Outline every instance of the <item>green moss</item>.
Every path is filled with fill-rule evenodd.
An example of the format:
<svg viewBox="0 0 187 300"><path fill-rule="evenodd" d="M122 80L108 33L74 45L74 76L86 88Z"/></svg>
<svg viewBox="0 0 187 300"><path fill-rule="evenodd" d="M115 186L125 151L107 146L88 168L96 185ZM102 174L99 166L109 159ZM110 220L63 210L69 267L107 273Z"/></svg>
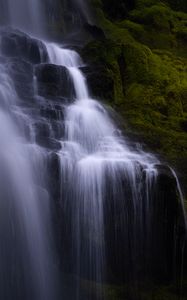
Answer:
<svg viewBox="0 0 187 300"><path fill-rule="evenodd" d="M137 9L141 9L143 7L149 7L159 2L160 1L154 0L137 0L137 6L136 4L137 8Z"/></svg>
<svg viewBox="0 0 187 300"><path fill-rule="evenodd" d="M147 7L143 6L139 9L132 11L130 15L130 19L137 24L141 24L144 34L136 35L131 31L134 37L139 41L146 44L150 47L153 48L170 49L173 53L177 53L181 49L181 45L186 49L186 22L187 14L171 10L171 8L164 4L158 2L158 4ZM186 56L186 51L183 51L183 55Z"/></svg>
<svg viewBox="0 0 187 300"><path fill-rule="evenodd" d="M135 6L136 0L117 0L119 1L113 0L101 0L103 5L103 9L107 12L108 16L110 16L111 19L122 19L128 15L128 11L134 8Z"/></svg>
<svg viewBox="0 0 187 300"><path fill-rule="evenodd" d="M167 4L171 1L138 0L136 7L133 11L129 11L129 15L123 20L111 21L107 14L103 9L101 2L97 0L97 5L95 5L95 11L97 23L103 30L106 36L106 40L100 41L94 41L86 46L83 55L86 60L97 67L102 66L102 74L103 78L111 77L114 85L113 102L111 97L107 100L107 95L103 97L106 102L110 102L115 108L124 118L124 125L127 133L138 133L138 137L143 141L154 151L162 155L168 160L187 174L184 165L187 161L187 134L186 130L187 104L187 45L186 41L187 15L183 12L174 11Z"/></svg>
<svg viewBox="0 0 187 300"><path fill-rule="evenodd" d="M123 50L125 62L126 62L126 71L128 75L128 81L133 82L133 81L142 82L147 82L151 80L149 77L149 73L151 60L152 53L148 47L142 45L142 46L136 43L132 43L124 46Z"/></svg>
<svg viewBox="0 0 187 300"><path fill-rule="evenodd" d="M135 39L139 39L144 38L144 37L146 33L145 29L144 29L143 25L136 23L130 20L124 20L120 22L119 21L118 26L125 29L129 31L129 32Z"/></svg>
<svg viewBox="0 0 187 300"><path fill-rule="evenodd" d="M114 41L125 43L136 41L140 42L148 46L152 49L168 49L174 53L187 57L187 53L186 30L187 14L179 12L174 11L168 6L162 2L154 1L138 1L137 8L130 12L128 18L120 22L116 22L112 21L108 18L104 12L100 1L94 2L94 10L97 24L101 27L108 38Z"/></svg>
<svg viewBox="0 0 187 300"><path fill-rule="evenodd" d="M167 33L170 29L170 21L172 18L173 13L171 9L164 5L160 4L158 5L154 5L150 7L145 7L142 9L138 10L134 10L131 14L131 18L137 22L141 24L147 25L158 30L167 31Z"/></svg>
<svg viewBox="0 0 187 300"><path fill-rule="evenodd" d="M103 42L98 41L94 42L91 42L83 49L82 54L85 60L89 62L89 64L93 65L93 67L98 68L99 72L102 68L102 74L103 80L105 80L104 78L112 80L113 84L113 90L112 92L112 87L111 85L111 90L113 97L113 99L114 103L118 103L122 102L124 97L123 93L123 89L122 80L120 74L120 68L118 60L121 54L121 46L115 43L110 40L106 40ZM103 96L107 101L107 96L103 95ZM100 96L97 92L95 96ZM100 71L99 74L99 78L101 74L101 72ZM98 79L97 78L93 79L93 81ZM110 51L107 50L110 49Z"/></svg>
<svg viewBox="0 0 187 300"><path fill-rule="evenodd" d="M170 5L172 9L177 10L181 11L180 10L187 12L187 4L186 0L167 0L166 2Z"/></svg>
<svg viewBox="0 0 187 300"><path fill-rule="evenodd" d="M176 288L172 285L164 286L159 285L161 286L154 285L149 282L147 282L141 283L137 288L137 285L134 286L130 284L124 285L108 285L104 284L104 285L98 283L98 284L91 282L87 281L83 281L82 286L86 293L85 294L91 298L95 298L100 296L102 291L103 293L104 291L105 298L109 300L117 300L132 299L132 295L134 300L148 300L152 299L157 300L177 300L180 298L182 300L186 300L187 298L184 293L179 297L179 293ZM186 283L187 282L184 282L184 288Z"/></svg>

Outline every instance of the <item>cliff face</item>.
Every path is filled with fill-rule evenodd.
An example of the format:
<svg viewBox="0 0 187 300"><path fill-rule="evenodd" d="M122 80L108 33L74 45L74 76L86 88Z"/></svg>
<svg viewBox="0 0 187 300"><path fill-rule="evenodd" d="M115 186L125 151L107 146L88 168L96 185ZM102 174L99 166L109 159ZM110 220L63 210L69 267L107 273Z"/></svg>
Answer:
<svg viewBox="0 0 187 300"><path fill-rule="evenodd" d="M94 39L83 48L82 54L86 62L92 66L92 72L86 70L93 96L99 97L119 111L124 121L124 128L127 134L136 134L148 147L162 156L181 171L182 175L187 178L187 128L187 6L187 2L183 0L176 1L170 0L161 2L154 0L120 1L112 0L90 0L96 26L89 27Z"/></svg>

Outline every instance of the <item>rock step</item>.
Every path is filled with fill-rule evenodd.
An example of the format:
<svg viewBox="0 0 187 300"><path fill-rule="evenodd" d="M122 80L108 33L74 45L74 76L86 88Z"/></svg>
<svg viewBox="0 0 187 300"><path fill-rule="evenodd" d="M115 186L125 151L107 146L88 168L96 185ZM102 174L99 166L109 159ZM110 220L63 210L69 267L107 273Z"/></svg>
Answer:
<svg viewBox="0 0 187 300"><path fill-rule="evenodd" d="M43 63L48 61L48 56L46 47L44 43L43 43L39 40L32 38L26 34L21 32L17 30L12 30L14 31L6 32L6 31L2 33L1 44L1 50L3 55L10 57L20 57L33 64Z"/></svg>
<svg viewBox="0 0 187 300"><path fill-rule="evenodd" d="M35 67L35 74L37 79L38 87L38 94L43 97L45 97L49 99L56 99L60 97L63 97L67 99L72 99L75 95L74 87L72 82L68 71L65 67L52 64L41 64Z"/></svg>

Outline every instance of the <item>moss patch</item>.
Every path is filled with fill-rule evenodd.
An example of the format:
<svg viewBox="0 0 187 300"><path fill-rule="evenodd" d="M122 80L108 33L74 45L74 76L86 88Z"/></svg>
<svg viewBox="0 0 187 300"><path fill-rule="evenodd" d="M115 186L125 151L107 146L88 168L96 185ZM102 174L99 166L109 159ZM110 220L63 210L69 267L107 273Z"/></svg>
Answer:
<svg viewBox="0 0 187 300"><path fill-rule="evenodd" d="M186 291L187 283L184 279L182 286L181 293L177 288L172 285L166 286L158 286L151 284L147 282L142 283L137 286L136 284L132 285L129 283L126 285L109 285L96 283L89 281L82 281L82 287L86 296L94 299L96 298L100 299L100 295L104 294L106 299L111 300L122 300L126 299L141 300L151 300L149 299L158 300L178 300L179 298L182 300L187 300ZM178 295L181 294L181 296Z"/></svg>
<svg viewBox="0 0 187 300"><path fill-rule="evenodd" d="M102 70L100 78L102 83L100 85L101 93L98 88L96 95L112 105L121 115L124 119L124 127L127 132L138 133L139 137L152 149L162 155L181 170L187 179L187 171L185 167L187 159L187 118L187 15L183 12L177 11L179 6L174 7L174 3L170 1L138 0L135 6L130 8L123 19L110 15L103 5L102 1L98 0L90 0L94 5L94 12L97 25L102 28L106 38L101 41L93 41L85 46L82 52L83 58L97 70ZM103 94L102 88L107 77L112 82L111 89Z"/></svg>

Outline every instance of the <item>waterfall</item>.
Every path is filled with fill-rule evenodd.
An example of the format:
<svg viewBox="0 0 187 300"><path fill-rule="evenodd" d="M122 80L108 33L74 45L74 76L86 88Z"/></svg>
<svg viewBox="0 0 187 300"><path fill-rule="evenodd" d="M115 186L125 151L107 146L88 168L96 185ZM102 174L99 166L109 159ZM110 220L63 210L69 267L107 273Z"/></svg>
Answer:
<svg viewBox="0 0 187 300"><path fill-rule="evenodd" d="M177 253L185 234L186 224L182 192L178 178L174 170L160 162L155 155L144 151L138 144L129 140L117 126L114 118L107 106L92 98L86 78L82 71L84 63L77 52L62 45L34 38L43 34L45 18L43 2L34 0L8 0L6 4L3 0L3 13L7 18L7 23L14 28L0 28L0 171L0 234L2 242L0 246L0 298L4 300L20 299L31 300L107 300L106 288L111 282L126 287L123 298L136 300L142 299L139 290L144 283L158 281L158 275L165 282L172 282ZM86 22L91 23L90 14L85 0L72 0L74 9L78 7L78 13L84 15Z"/></svg>
<svg viewBox="0 0 187 300"><path fill-rule="evenodd" d="M32 122L31 118L25 115L19 105L19 99L12 81L7 72L7 66L0 64L0 71L1 82L0 87L0 98L1 102L0 111L0 138L1 142L0 157L0 167L1 171L0 176L0 233L2 244L0 248L0 263L1 267L0 284L0 297L3 299L51 299L51 288L53 284L49 274L53 274L52 262L50 256L50 242L48 238L50 230L49 205L49 195L45 188L46 166L46 154L44 150L35 144L26 140L19 128L19 121L22 127L31 126Z"/></svg>
<svg viewBox="0 0 187 300"><path fill-rule="evenodd" d="M72 0L74 1L74 5L78 7L79 10L88 24L92 24L92 18L88 5L87 1L83 0Z"/></svg>
<svg viewBox="0 0 187 300"><path fill-rule="evenodd" d="M109 115L106 108L90 96L86 80L80 68L84 65L81 59L75 51L69 50L54 44L45 44L48 52L50 63L67 68L75 90L73 103L65 107L64 118L64 135L61 141L62 149L58 152L61 168L60 177L62 190L60 198L62 209L70 217L68 231L72 240L71 246L72 250L71 259L74 265L74 272L81 278L87 278L96 284L95 289L107 278L106 271L107 259L108 259L106 223L113 223L112 226L118 226L118 230L114 230L114 239L124 239L127 244L122 246L124 253L128 258L118 258L122 263L122 268L130 270L130 281L139 279L138 270L141 259L146 266L149 259L151 243L154 225L154 214L153 209L156 199L154 194L157 188L159 172L159 161L156 157L137 148L132 149ZM180 185L175 172L171 169L175 179L177 188L182 202ZM81 283L78 279L76 299L82 299L80 287ZM106 211L113 209L114 217L107 221ZM105 293L101 290L97 298L105 299ZM118 225L116 223L120 211L123 217L118 220ZM185 220L184 208L181 219ZM131 257L135 262L129 262ZM170 239L174 242L174 235Z"/></svg>
<svg viewBox="0 0 187 300"><path fill-rule="evenodd" d="M130 149L127 142L124 138L111 119L106 109L98 102L90 97L85 78L80 70L81 64L81 60L75 52L71 50L60 48L54 44L47 45L50 62L57 65L61 65L66 67L70 75L75 91L75 102L69 105L65 109L65 132L63 140L61 141L62 147L58 154L60 158L61 168L61 183L62 189L61 200L65 210L68 208L70 212L69 218L71 218L69 231L71 232L72 242L72 255L71 259L74 260L75 272L79 277L86 277L98 284L105 280L106 250L105 239L106 207L113 206L113 215L118 214L119 210L124 212L124 219L119 220L124 236L128 239L128 233L132 234L132 238L124 253L129 253L128 247L131 247L131 255L140 257L142 253L138 253L138 249L145 250L142 241L138 239L141 235L143 241L146 230L148 239L150 234L149 227L151 223L149 215L152 204L151 195L156 182L157 172L156 164L160 163L155 157L142 151ZM80 292L80 281L77 288L77 299L81 299ZM144 201L142 191L142 184L146 192L146 197ZM133 264L135 268L132 272L137 274L136 266ZM102 291L99 296L103 299L104 295ZM142 180L145 172L146 181Z"/></svg>
<svg viewBox="0 0 187 300"><path fill-rule="evenodd" d="M5 15L6 21L11 26L22 30L27 31L36 35L44 33L44 9L45 9L43 4L42 1L38 0L26 0L28 1L22 0L7 0L7 2L5 6L4 5L4 10L3 14Z"/></svg>

